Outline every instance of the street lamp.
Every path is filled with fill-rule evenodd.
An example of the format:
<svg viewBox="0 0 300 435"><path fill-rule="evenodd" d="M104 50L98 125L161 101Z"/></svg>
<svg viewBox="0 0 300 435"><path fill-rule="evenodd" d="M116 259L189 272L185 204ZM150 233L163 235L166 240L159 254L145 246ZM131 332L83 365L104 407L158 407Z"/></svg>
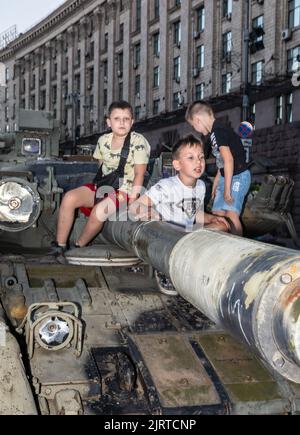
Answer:
<svg viewBox="0 0 300 435"><path fill-rule="evenodd" d="M76 154L77 142L76 144L77 130L78 104L80 100L80 93L78 92L72 92L74 93L69 93L67 97L68 99L69 104L72 108L73 122L72 121L73 140L71 152L71 154Z"/></svg>
<svg viewBox="0 0 300 435"><path fill-rule="evenodd" d="M250 1L246 0L245 3L244 19L243 42L244 42L243 47L243 101L242 103L243 109L242 115L245 122L248 119L249 113L249 81L248 83L249 75L249 48L250 36L249 29L250 7Z"/></svg>

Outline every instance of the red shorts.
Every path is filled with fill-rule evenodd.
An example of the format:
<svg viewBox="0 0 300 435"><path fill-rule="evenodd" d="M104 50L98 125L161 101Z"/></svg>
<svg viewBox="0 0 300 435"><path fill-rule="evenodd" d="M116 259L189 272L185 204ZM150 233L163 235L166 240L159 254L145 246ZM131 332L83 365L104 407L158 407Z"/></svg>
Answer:
<svg viewBox="0 0 300 435"><path fill-rule="evenodd" d="M106 196L106 198L110 198L113 202L115 204L117 211L120 207L120 205L125 203L128 204L129 199L128 195L124 192L117 190L113 192L112 192ZM92 209L93 208L81 207L80 208L81 212L83 212L86 216L90 216ZM87 184L83 186L86 187L90 189L91 191L96 193L97 187L93 184Z"/></svg>

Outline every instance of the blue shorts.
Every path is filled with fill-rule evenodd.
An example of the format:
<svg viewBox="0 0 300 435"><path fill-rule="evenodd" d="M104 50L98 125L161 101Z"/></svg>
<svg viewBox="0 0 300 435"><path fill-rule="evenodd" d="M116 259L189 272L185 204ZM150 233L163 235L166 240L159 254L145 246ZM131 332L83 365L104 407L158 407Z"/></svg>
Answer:
<svg viewBox="0 0 300 435"><path fill-rule="evenodd" d="M232 211L240 215L241 213L245 197L249 190L251 182L251 178L250 171L246 170L241 173L236 175L232 177L231 190L231 195L234 201L232 204L226 203L224 199L224 183L225 179L221 175L219 181L213 205L212 212L219 211Z"/></svg>

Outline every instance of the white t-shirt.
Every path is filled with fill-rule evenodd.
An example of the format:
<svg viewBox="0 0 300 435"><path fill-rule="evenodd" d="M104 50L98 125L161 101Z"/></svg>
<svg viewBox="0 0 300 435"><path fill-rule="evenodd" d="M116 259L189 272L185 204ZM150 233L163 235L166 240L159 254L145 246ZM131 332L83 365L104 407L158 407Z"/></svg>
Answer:
<svg viewBox="0 0 300 435"><path fill-rule="evenodd" d="M195 222L196 213L200 211L204 212L204 201L206 188L205 184L202 180L198 180L194 189L183 184L178 176L174 177L166 178L161 180L147 191L146 194L152 201L156 210L162 215L162 220L186 227L187 230L191 230Z"/></svg>

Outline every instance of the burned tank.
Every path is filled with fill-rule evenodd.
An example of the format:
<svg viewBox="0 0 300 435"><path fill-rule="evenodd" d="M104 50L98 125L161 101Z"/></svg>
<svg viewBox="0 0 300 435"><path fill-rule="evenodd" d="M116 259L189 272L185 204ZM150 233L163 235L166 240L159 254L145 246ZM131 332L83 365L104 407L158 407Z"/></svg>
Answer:
<svg viewBox="0 0 300 435"><path fill-rule="evenodd" d="M1 244L0 281L1 308L0 313L0 414L80 415L85 414L123 415L280 414L300 414L300 349L299 344L300 322L299 300L300 260L298 252L243 238L202 230L189 234L162 222L134 222L130 220L106 223L102 236L89 247L67 251L65 264L47 254L47 247L54 234L57 211L62 193L93 176L96 170L95 163L67 161L59 158L57 143L53 138L54 121L45 114L41 115L40 129L32 128L25 112L19 133L10 139L3 137L1 172ZM80 214L75 223L73 234L80 230L86 219Z"/></svg>
<svg viewBox="0 0 300 435"><path fill-rule="evenodd" d="M299 343L300 319L299 304L300 256L296 251L229 235L203 230L188 234L162 222L127 222L107 222L104 231L105 244L72 250L66 253L67 264L58 264L55 260L40 256L2 258L0 266L2 307L0 329L1 366L0 371L0 413L27 414L181 415L224 414L298 414L300 410L300 350ZM177 293L162 284L158 286L154 268L173 281Z"/></svg>
<svg viewBox="0 0 300 435"><path fill-rule="evenodd" d="M18 132L0 134L0 239L9 252L27 249L36 249L49 247L51 242L55 237L55 229L58 211L62 194L68 190L91 181L97 168L97 163L79 156L76 161L70 157L63 158L59 156L59 125L51 113L26 110L20 109L18 117Z"/></svg>

